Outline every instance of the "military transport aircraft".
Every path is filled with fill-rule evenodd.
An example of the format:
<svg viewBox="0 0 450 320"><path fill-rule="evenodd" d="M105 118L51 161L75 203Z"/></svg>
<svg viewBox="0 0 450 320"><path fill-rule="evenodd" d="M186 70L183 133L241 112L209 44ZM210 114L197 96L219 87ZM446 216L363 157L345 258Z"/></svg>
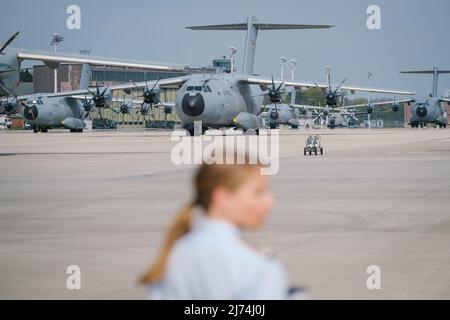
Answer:
<svg viewBox="0 0 450 320"><path fill-rule="evenodd" d="M190 135L194 135L194 121L202 121L202 132L209 128L217 128L230 127L239 128L245 131L252 129L258 133L263 124L259 116L263 98L262 94L266 94L271 101L279 101L280 85L298 88L319 86L324 88L328 85L293 81L280 81L272 82L272 79L253 75L258 31L267 30L310 29L329 28L333 26L325 25L279 24L258 23L255 16L249 15L246 23L186 27L192 30L243 30L247 32L242 73L204 74L195 74L156 81L122 84L100 89L102 94L93 99L94 105L98 107L97 99L100 105L105 102L105 98L113 90L129 90L133 88L144 88L149 101L153 99L157 91L166 86L179 86L176 96L175 107L184 129L188 130ZM415 93L403 91L355 87L347 87L347 90L410 95ZM84 96L90 93L87 89L63 93L49 94L48 98L69 96L83 100ZM277 84L278 88L270 85Z"/></svg>
<svg viewBox="0 0 450 320"><path fill-rule="evenodd" d="M434 65L433 70L417 71L402 71L403 74L433 74L433 90L429 97L421 98L416 98L410 101L413 105L411 111L412 116L410 122L411 127L422 127L428 123L432 123L437 125L441 128L446 128L448 122L446 110L443 104L445 102L450 102L450 98L446 97L438 97L438 80L439 74L449 74L450 70L438 70L440 69Z"/></svg>

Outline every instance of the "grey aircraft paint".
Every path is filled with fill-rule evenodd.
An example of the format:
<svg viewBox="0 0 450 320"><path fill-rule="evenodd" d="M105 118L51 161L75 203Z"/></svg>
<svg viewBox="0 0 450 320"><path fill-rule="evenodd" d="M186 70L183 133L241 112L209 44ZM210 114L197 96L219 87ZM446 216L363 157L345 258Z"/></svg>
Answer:
<svg viewBox="0 0 450 320"><path fill-rule="evenodd" d="M416 98L412 100L410 125L413 127L417 127L425 125L429 123L435 124L442 128L446 127L448 122L446 110L444 103L449 101L449 98L438 97L438 80L439 74L449 74L450 70L440 70L435 65L432 70L418 71L403 71L402 74L433 74L433 83L432 92L429 97Z"/></svg>

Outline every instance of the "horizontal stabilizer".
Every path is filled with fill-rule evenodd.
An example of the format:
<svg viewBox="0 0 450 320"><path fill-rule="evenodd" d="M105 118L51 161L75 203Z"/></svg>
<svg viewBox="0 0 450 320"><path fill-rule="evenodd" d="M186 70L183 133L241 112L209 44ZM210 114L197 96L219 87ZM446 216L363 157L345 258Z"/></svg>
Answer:
<svg viewBox="0 0 450 320"><path fill-rule="evenodd" d="M399 73L406 74L434 74L435 71L433 70L424 70L422 71L402 71ZM440 74L446 74L450 73L450 70L438 70L437 73Z"/></svg>
<svg viewBox="0 0 450 320"><path fill-rule="evenodd" d="M259 30L278 30L301 29L321 29L335 27L330 25L321 25L299 24L274 24L258 23L254 23L255 28ZM185 28L195 30L243 30L243 31L247 30L247 23L237 23L235 24L208 25L200 26L191 26Z"/></svg>

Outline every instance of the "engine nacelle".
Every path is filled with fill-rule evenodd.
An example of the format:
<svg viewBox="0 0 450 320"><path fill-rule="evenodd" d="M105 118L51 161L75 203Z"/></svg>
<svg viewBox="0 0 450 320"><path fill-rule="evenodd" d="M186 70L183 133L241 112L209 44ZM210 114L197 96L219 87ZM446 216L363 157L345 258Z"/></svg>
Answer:
<svg viewBox="0 0 450 320"><path fill-rule="evenodd" d="M261 118L253 114L245 112L241 112L234 118L233 119L233 124L237 127L242 129L245 131L251 129L257 129L262 128L263 124Z"/></svg>
<svg viewBox="0 0 450 320"><path fill-rule="evenodd" d="M65 129L76 130L81 130L85 128L86 126L85 122L82 120L77 118L71 117L67 118L65 118L62 123Z"/></svg>

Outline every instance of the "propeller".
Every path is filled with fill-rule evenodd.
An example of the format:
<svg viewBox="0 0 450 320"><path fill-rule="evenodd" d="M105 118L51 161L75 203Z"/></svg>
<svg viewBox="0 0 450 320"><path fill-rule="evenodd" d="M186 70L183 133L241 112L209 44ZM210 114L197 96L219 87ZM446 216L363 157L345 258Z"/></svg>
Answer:
<svg viewBox="0 0 450 320"><path fill-rule="evenodd" d="M8 97L7 100L2 103L2 106L4 111L8 116L14 112L15 112L17 104L17 100L16 97Z"/></svg>
<svg viewBox="0 0 450 320"><path fill-rule="evenodd" d="M284 84L284 80L278 87L276 87L273 76L272 77L272 81L271 88L268 88L268 93L269 99L271 103L280 103L282 99L281 98L281 94L284 93L284 89L283 91L280 90Z"/></svg>
<svg viewBox="0 0 450 320"><path fill-rule="evenodd" d="M347 124L351 121L349 120L359 121L359 120L356 116L356 111L354 110L348 110L346 114L348 115L346 116L348 116L346 120Z"/></svg>
<svg viewBox="0 0 450 320"><path fill-rule="evenodd" d="M96 86L96 91L94 92L89 89L86 90L92 95L92 96L91 100L97 108L106 108L106 104L107 96L105 96L105 94L109 88L110 87L105 87L105 88L101 93L99 86Z"/></svg>
<svg viewBox="0 0 450 320"><path fill-rule="evenodd" d="M392 107L392 111L394 112L398 112L400 108L400 105L396 103L396 99L394 96L394 101Z"/></svg>
<svg viewBox="0 0 450 320"><path fill-rule="evenodd" d="M338 106L338 99L344 94L338 92L341 88L348 78L347 77L337 86L335 90L332 89L331 82L331 77L330 68L326 66L327 83L327 87L325 90L324 96L326 100L326 105L332 108ZM314 82L317 88L322 89L318 84Z"/></svg>

